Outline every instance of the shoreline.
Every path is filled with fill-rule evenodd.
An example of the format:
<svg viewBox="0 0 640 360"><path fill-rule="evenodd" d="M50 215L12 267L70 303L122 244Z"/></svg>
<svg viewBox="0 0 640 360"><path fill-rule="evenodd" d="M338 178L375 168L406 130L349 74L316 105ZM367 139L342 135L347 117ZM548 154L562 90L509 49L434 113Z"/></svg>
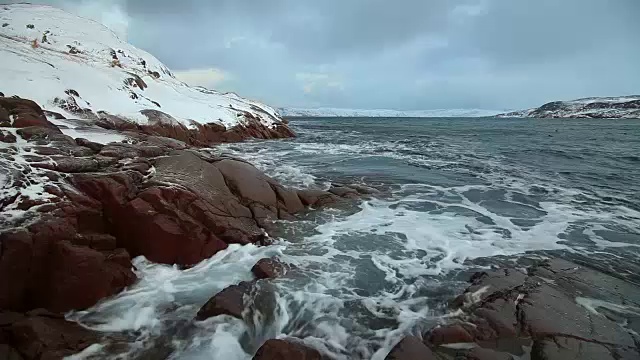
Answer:
<svg viewBox="0 0 640 360"><path fill-rule="evenodd" d="M116 294L137 281L130 259L138 254L158 263L175 264L184 270L233 244L269 245L271 220L295 220L295 213L376 196L376 189L353 185L334 185L329 191L297 190L284 187L244 160L209 153L175 139L130 131L123 133L129 140L102 144L64 135L57 126L49 122L34 102L20 108L35 119L22 128L1 128L4 156L23 169L13 185L44 189L40 197L24 197L18 190L2 208L22 212L23 220L36 213L29 224L10 219L22 231L1 231L0 273L3 292L0 326L0 350L19 359L59 358L76 354L118 354L126 344L126 334L93 331L63 316L70 310L82 310ZM638 336L640 320L640 291L635 285L566 260L554 259L544 262L482 272L472 275L470 288L451 302L450 313L441 316L442 324L432 329L416 330L393 347L387 359L505 359L513 355L532 360L559 359L581 355L582 348L600 359L632 359L640 354ZM252 327L252 312L273 313L276 305L270 279L296 274L295 268L274 258L262 258L253 267L254 280L232 285L214 295L182 330L188 333L197 322L221 315L232 316ZM256 350L255 359L319 359L326 356L293 338L268 340ZM153 356L169 356L173 350L161 346ZM546 318L548 311L555 311L562 321ZM582 332L586 325L597 329L589 333ZM51 334L65 334L62 340ZM619 327L626 321L628 328Z"/></svg>

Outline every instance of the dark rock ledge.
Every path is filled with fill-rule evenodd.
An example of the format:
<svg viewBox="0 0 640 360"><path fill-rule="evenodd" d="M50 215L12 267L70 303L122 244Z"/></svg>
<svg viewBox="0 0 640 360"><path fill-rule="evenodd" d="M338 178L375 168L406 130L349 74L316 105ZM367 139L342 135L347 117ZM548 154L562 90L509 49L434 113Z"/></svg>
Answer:
<svg viewBox="0 0 640 360"><path fill-rule="evenodd" d="M461 295L452 302L452 308L462 310L459 316L423 334L423 339L412 337L405 338L392 351L386 359L454 359L483 360L498 359L563 360L567 359L602 360L624 360L640 359L640 287L616 278L561 259L553 259L530 267L524 272L513 269L502 269L474 274L470 280L472 285ZM409 356L405 354L419 354L419 356Z"/></svg>
<svg viewBox="0 0 640 360"><path fill-rule="evenodd" d="M329 192L286 188L244 161L211 155L194 147L224 141L242 140L247 137L269 138L294 135L285 125L272 129L260 128L257 121L245 121L246 127L234 129L238 136L216 129L216 134L227 134L219 139L209 133L183 133L171 123L152 122L156 128L128 129L126 143L97 144L85 139L74 139L63 134L57 126L48 121L42 109L35 102L25 99L0 97L0 359L56 359L79 352L100 339L100 335L64 320L62 314L70 310L86 309L106 297L116 294L137 280L132 268L131 257L142 255L155 262L190 266L210 257L230 244L268 243L267 238L273 220L291 219L308 207L341 203L354 194L343 197ZM285 269L270 269L274 264L262 264L263 277L281 275Z"/></svg>

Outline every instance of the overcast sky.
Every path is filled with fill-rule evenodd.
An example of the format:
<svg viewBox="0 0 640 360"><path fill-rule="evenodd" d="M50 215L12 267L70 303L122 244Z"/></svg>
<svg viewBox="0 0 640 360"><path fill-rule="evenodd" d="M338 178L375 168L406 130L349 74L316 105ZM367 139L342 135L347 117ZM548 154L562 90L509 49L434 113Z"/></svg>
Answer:
<svg viewBox="0 0 640 360"><path fill-rule="evenodd" d="M538 106L547 101L593 96L640 94L640 0L231 0L53 0L41 2L57 5L74 12L98 19L127 38L130 43L153 54L188 82L261 100L275 106L366 108L383 108L405 110L453 108L511 109Z"/></svg>

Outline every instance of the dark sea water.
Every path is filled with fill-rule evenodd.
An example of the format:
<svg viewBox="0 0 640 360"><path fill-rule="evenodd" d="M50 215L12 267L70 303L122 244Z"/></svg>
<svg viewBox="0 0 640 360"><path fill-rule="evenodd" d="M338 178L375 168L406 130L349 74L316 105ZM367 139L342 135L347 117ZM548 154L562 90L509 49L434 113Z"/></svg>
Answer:
<svg viewBox="0 0 640 360"><path fill-rule="evenodd" d="M640 120L566 120L447 118L443 119L327 119L291 119L291 125L299 135L297 139L225 145L212 151L246 159L286 185L327 189L331 183L358 183L381 189L381 195L340 209L327 209L306 213L301 221L278 223L277 245L271 247L235 246L187 271L150 263L141 257L136 260L140 284L87 312L70 314L71 318L102 331L127 331L131 333L123 358L133 358L161 348L174 359L250 359L257 347L268 338L294 336L338 359L381 359L404 334L417 333L438 323L447 313L446 301L464 289L469 273L480 268L551 256L561 256L640 285ZM276 255L298 267L290 276L274 281L278 305L267 313L249 312L247 322L223 317L214 318L185 330L185 326L207 299L227 286L251 278L250 268L259 258ZM100 347L94 347L84 354L100 354Z"/></svg>

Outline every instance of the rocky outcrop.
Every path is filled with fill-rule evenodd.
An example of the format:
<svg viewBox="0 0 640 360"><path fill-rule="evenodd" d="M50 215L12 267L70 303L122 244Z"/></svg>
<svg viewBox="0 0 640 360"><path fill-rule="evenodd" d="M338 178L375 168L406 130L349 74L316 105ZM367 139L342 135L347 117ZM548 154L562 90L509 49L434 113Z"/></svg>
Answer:
<svg viewBox="0 0 640 360"><path fill-rule="evenodd" d="M0 307L9 317L0 316L0 354L28 359L58 358L81 351L97 339L94 334L65 321L58 315L71 310L85 309L133 284L136 280L130 257L142 255L155 262L185 266L196 264L232 244L265 243L273 220L290 219L306 208L305 192L286 188L244 161L226 157L218 157L190 146L195 140L184 142L135 128L123 132L128 138L125 142L101 144L81 138L74 139L63 134L34 102L15 98L0 98L0 141ZM222 314L241 317L246 309L272 315L275 307L274 291L268 284L255 281L222 291L199 315L201 319ZM274 262L270 268L260 265L263 271L274 276L283 273ZM328 192L316 192L316 198L328 197L336 201L343 199ZM255 132L244 132L248 136L273 136L256 127ZM46 316L30 314L35 309L45 309ZM28 349L27 343L38 344ZM245 135L227 140L243 139Z"/></svg>
<svg viewBox="0 0 640 360"><path fill-rule="evenodd" d="M145 141L137 144L109 144L95 155L79 157L60 155L36 157L21 165L22 171L16 170L10 188L17 190L2 199L3 211L21 211L17 219L3 218L2 247L0 286L4 286L0 303L3 308L16 309L42 307L55 311L84 308L130 284L133 278L130 268L129 256L143 255L152 261L170 264L191 265L209 257L233 243L245 244L263 241L270 220L287 218L304 209L295 191L285 189L250 165L239 160L215 158L188 150L176 150ZM67 139L64 146L56 145L59 151L79 151L74 140ZM74 262L85 267L84 277L71 276ZM26 191L34 184L43 187L44 192L33 198ZM23 282L8 276L12 270L21 270ZM37 141L51 145L58 142L50 135ZM74 293L83 298L70 299Z"/></svg>
<svg viewBox="0 0 640 360"><path fill-rule="evenodd" d="M511 118L516 117L540 118L621 118L640 119L640 96L634 96L587 98L568 101L556 101L545 104L537 108L506 113L497 115L497 117Z"/></svg>
<svg viewBox="0 0 640 360"><path fill-rule="evenodd" d="M22 128L32 126L39 126L48 128L54 131L60 132L57 127L48 121L43 111L38 104L30 100L13 97L4 97L0 96L0 127L9 127Z"/></svg>
<svg viewBox="0 0 640 360"><path fill-rule="evenodd" d="M476 273L471 280L472 285L452 303L454 307L462 311L460 315L433 329L424 334L424 343L440 358L472 359L510 359L514 356L529 358L533 360L591 359L612 360L640 358L640 338L637 334L640 317L636 309L640 308L640 290L635 286L613 277L564 260L553 259L531 267L524 273L515 269L505 269ZM408 338L399 343L416 343L415 338ZM413 359L410 355L396 359Z"/></svg>
<svg viewBox="0 0 640 360"><path fill-rule="evenodd" d="M286 189L251 165L239 160L213 157L205 153L187 149L182 145L147 136L133 144L114 143L101 147L72 139L47 128L29 127L15 130L15 134L27 142L15 147L3 148L4 163L10 171L2 200L2 256L0 260L0 285L5 289L0 296L0 306L7 309L22 310L41 307L56 311L84 308L132 283L129 256L143 255L152 261L170 264L191 265L209 257L233 243L243 244L261 242L272 219L288 219L305 208L295 190ZM84 267L83 276L71 276L80 266ZM8 275L18 270L22 279Z"/></svg>
<svg viewBox="0 0 640 360"><path fill-rule="evenodd" d="M148 124L137 124L128 120L102 112L97 115L96 125L106 129L121 131L132 131L179 140L189 145L202 147L220 143L236 142L252 138L261 139L274 139L294 137L295 133L284 123L279 122L270 127L263 124L259 116L248 112L237 114L243 119L239 124L228 129L224 126L216 123L200 123L193 121L187 126L170 115L158 110L149 109L140 111L148 120Z"/></svg>

